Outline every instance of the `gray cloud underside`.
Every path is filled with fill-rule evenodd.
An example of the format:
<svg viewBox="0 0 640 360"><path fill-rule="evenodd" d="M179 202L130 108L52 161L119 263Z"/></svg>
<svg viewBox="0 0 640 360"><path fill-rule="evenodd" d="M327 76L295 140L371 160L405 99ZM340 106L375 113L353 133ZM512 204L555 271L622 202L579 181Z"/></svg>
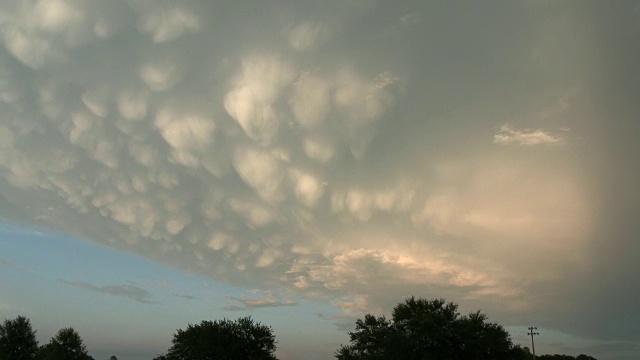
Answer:
<svg viewBox="0 0 640 360"><path fill-rule="evenodd" d="M85 282L59 280L63 283L75 287L99 293L128 298L141 303L150 304L158 304L158 301L151 300L152 296L147 290L131 284L119 285L112 285L98 286Z"/></svg>
<svg viewBox="0 0 640 360"><path fill-rule="evenodd" d="M632 94L640 93L636 77L638 12L635 2L598 3L594 2L532 2L472 3L465 10L448 3L333 1L311 4L189 1L161 2L60 0L0 3L0 216L8 220L49 226L236 285L271 288L327 301L346 312L383 311L408 294L459 300L465 307L482 309L510 323L528 322L532 314L551 327L592 337L632 338L637 335L638 271L634 271L638 253L640 192L638 106ZM84 283L86 289L126 293L134 288L98 288ZM149 301L142 292L133 299Z"/></svg>

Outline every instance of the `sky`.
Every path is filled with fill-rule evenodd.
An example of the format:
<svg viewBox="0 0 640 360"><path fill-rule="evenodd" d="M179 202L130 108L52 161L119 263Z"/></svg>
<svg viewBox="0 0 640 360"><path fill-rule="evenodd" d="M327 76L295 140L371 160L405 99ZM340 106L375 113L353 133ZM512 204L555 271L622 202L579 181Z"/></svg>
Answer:
<svg viewBox="0 0 640 360"><path fill-rule="evenodd" d="M77 329L96 358L147 359L166 351L175 330L200 321L249 316L274 328L280 359L330 359L364 313L387 314L406 297L441 298L458 303L463 313L480 310L509 330L514 342L529 346L526 326L537 326L536 353L588 354L603 360L640 358L640 186L640 76L640 1L396 1L352 0L302 1L0 0L0 319L29 316L42 344L65 325Z"/></svg>

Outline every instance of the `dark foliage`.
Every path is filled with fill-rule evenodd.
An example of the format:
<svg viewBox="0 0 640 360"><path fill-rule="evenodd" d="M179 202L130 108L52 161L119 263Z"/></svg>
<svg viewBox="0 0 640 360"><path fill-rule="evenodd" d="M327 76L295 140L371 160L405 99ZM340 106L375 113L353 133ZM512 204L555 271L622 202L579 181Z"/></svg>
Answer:
<svg viewBox="0 0 640 360"><path fill-rule="evenodd" d="M29 319L23 316L19 316L13 320L5 320L0 326L0 360L30 360L35 358L38 348L38 344L36 338L36 333L32 328Z"/></svg>
<svg viewBox="0 0 640 360"><path fill-rule="evenodd" d="M412 297L394 307L391 320L367 314L364 319L356 320L356 330L349 333L351 344L340 348L335 355L340 360L373 359L396 359L417 360L428 359L451 360L465 359L488 360L513 359L522 353L522 349L513 345L507 332L500 325L487 322L487 315L477 312L464 316L460 316L457 304L440 299L432 300L417 299Z"/></svg>
<svg viewBox="0 0 640 360"><path fill-rule="evenodd" d="M546 355L536 356L537 359L544 360L596 360L596 359L592 357L587 355L581 354L576 357L567 355L562 355L556 354L554 355Z"/></svg>
<svg viewBox="0 0 640 360"><path fill-rule="evenodd" d="M93 358L88 355L86 348L80 335L72 328L64 328L59 330L57 334L51 339L49 343L40 348L38 358L42 360L57 360L61 359L70 360L92 360Z"/></svg>
<svg viewBox="0 0 640 360"><path fill-rule="evenodd" d="M258 360L272 360L276 359L274 354L276 347L275 337L270 327L256 323L248 316L234 321L226 319L213 321L203 321L197 325L189 325L186 330L179 329L172 340L172 346L166 355L155 357L159 360L230 360L235 359Z"/></svg>

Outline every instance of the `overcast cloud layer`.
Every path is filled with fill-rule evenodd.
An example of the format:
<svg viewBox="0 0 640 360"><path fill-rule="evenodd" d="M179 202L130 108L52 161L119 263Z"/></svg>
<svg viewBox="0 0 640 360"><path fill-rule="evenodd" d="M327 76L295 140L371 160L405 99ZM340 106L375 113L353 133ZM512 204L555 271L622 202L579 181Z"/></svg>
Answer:
<svg viewBox="0 0 640 360"><path fill-rule="evenodd" d="M334 1L309 2L44 0L0 2L0 216L10 221L51 227L228 283L273 291L263 300L231 298L234 309L297 305L286 296L301 295L331 303L349 314L387 311L404 296L443 297L489 313L492 319L520 325L536 319L538 325L597 339L636 340L640 337L638 305L640 214L640 113L637 102L640 91L640 9L635 1L595 2L492 2ZM112 288L72 283L91 290L149 301L135 286Z"/></svg>

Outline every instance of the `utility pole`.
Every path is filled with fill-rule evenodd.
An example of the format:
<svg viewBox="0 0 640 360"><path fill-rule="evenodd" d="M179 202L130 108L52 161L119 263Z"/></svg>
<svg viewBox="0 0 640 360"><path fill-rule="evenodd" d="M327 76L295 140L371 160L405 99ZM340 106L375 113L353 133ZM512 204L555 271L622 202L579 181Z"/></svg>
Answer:
<svg viewBox="0 0 640 360"><path fill-rule="evenodd" d="M529 332L526 334L531 336L532 346L533 360L535 360L535 352L534 339L534 335L539 335L539 333L537 331L536 333L537 327L528 327Z"/></svg>

